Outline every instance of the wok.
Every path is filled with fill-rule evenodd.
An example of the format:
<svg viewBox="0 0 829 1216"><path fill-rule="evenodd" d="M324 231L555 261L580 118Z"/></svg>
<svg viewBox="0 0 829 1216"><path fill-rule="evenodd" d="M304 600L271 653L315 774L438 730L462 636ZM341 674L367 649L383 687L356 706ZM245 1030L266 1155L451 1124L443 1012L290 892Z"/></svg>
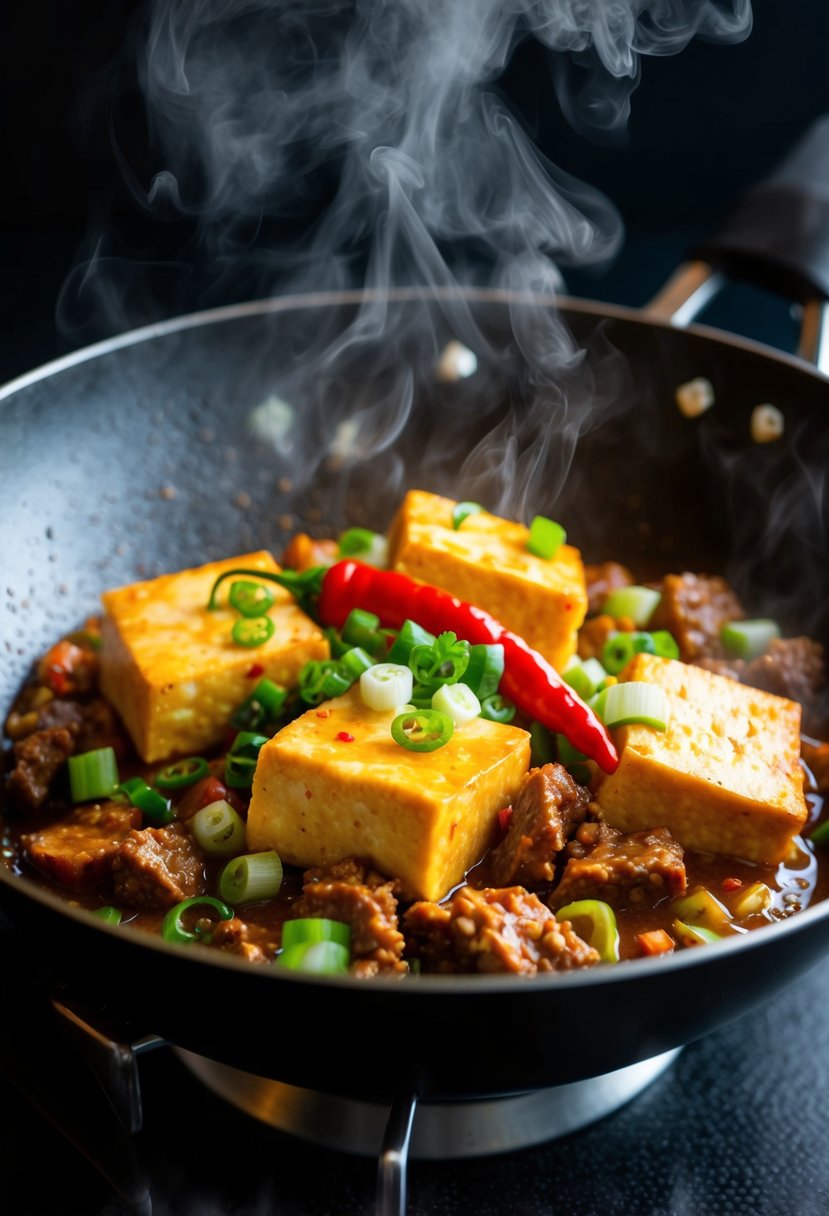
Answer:
<svg viewBox="0 0 829 1216"><path fill-rule="evenodd" d="M0 705L7 706L33 658L55 637L96 610L101 589L262 545L278 550L303 519L320 531L355 523L387 524L404 483L562 519L588 560L617 557L644 577L651 568L726 571L751 609L828 640L829 572L821 478L829 462L829 380L806 361L685 321L712 287L711 266L787 276L786 287L808 302L827 295L807 222L792 230L783 252L751 228L769 189L750 197L737 231L688 265L644 313L590 302L497 291L399 289L382 296L346 293L265 300L181 318L84 349L14 382L0 394L0 555L4 620ZM421 977L391 983L286 975L199 948L185 950L104 924L0 867L1 905L25 933L33 963L50 982L67 978L99 1009L192 1051L259 1074L326 1092L385 1100L403 1087L436 1100L514 1093L602 1074L676 1048L737 1017L798 976L829 948L829 901L745 937L660 959L539 978ZM457 338L477 351L478 372L456 383L437 383L431 370L446 341ZM713 382L718 405L696 420L683 419L673 403L676 386L699 375ZM787 416L783 439L760 446L748 438L749 412L759 402L775 402ZM803 183L778 182L776 206L807 214ZM587 354L576 357L564 341L555 308ZM462 454L488 433L495 438L464 466ZM809 302L804 316L815 323L818 306Z"/></svg>

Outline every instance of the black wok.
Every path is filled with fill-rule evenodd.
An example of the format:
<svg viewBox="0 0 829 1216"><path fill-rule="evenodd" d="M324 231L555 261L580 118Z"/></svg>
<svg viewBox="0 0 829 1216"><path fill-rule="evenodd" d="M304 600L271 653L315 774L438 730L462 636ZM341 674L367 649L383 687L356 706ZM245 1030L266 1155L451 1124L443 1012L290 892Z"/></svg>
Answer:
<svg viewBox="0 0 829 1216"><path fill-rule="evenodd" d="M572 300L558 301L564 319L588 355L544 364L553 300L485 291L393 291L387 302L357 295L282 298L193 316L104 342L22 378L0 394L0 560L3 613L0 705L7 706L32 661L51 640L96 610L102 588L263 545L278 550L303 519L320 531L362 521L385 526L405 483L562 518L588 560L614 556L644 576L653 568L724 570L751 608L827 640L829 579L821 476L829 464L829 381L808 363L702 327L679 328L666 317L684 291L675 283L649 314ZM531 979L419 978L392 983L287 976L202 949L178 950L158 940L105 925L0 867L1 904L30 938L33 962L50 979L66 978L95 1005L186 1048L257 1073L323 1091L387 1098L403 1086L434 1098L517 1092L607 1072L696 1039L791 982L829 948L829 901L755 933L706 948L575 974ZM450 337L477 348L480 369L466 381L438 384L431 372L435 358ZM683 419L673 403L676 386L698 375L712 380L718 405L698 420ZM760 402L774 402L787 416L783 439L761 446L749 439L749 413ZM458 433L467 446L494 430L501 445L462 471ZM566 427L587 399L598 403L573 451ZM699 263L682 280L705 292ZM385 337L373 338L379 313L386 313ZM543 449L544 467L535 469L530 456ZM825 294L813 276L807 295ZM723 247L708 256L727 263Z"/></svg>

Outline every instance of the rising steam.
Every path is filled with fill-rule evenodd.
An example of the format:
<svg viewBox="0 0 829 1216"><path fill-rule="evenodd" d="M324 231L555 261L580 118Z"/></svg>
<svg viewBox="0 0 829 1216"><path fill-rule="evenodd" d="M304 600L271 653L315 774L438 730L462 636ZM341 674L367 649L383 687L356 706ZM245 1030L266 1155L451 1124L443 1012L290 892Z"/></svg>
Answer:
<svg viewBox="0 0 829 1216"><path fill-rule="evenodd" d="M161 220L185 216L198 225L198 260L211 271L214 303L243 268L256 267L250 294L359 287L371 292L345 331L301 353L294 382L288 367L278 397L295 402L312 365L318 382L355 373L354 380L390 381L384 394L364 394L357 388L338 404L322 391L302 405L307 443L289 427L275 442L308 479L332 452L319 446L319 433L326 428L341 466L343 424L347 422L356 460L389 452L445 335L434 320L434 308L395 310L388 288L416 284L441 298L441 325L493 364L516 345L526 363L527 412L502 420L469 452L469 420L487 413L474 393L458 408L452 460L433 470L433 482L456 476L464 453L463 492L486 492L488 504L525 512L541 477L563 482L576 439L610 404L588 375L577 376L583 353L549 305L561 283L560 269L605 264L623 239L620 217L609 201L544 158L496 88L518 41L535 37L549 50L551 100L582 133L614 134L624 128L643 56L676 54L695 36L731 42L746 37L752 24L748 0L298 0L155 0L141 34L138 65L157 170L143 183L126 171L139 204ZM118 299L145 304L146 296L124 288L124 271L100 242L89 265L78 270L64 297L64 315L104 308L109 328L125 328L151 318L116 308ZM512 333L502 342L485 332L457 285L499 287L513 292ZM401 356L412 331L419 335L414 356ZM400 475L389 456L388 485ZM548 306L527 307L527 292Z"/></svg>

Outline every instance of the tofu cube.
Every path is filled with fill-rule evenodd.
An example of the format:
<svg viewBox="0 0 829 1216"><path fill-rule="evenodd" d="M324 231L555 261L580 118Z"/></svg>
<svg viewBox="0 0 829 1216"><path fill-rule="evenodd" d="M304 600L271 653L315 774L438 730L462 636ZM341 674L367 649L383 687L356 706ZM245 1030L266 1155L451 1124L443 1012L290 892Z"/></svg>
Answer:
<svg viewBox="0 0 829 1216"><path fill-rule="evenodd" d="M102 597L104 612L102 624L101 689L119 712L139 754L149 764L175 756L202 752L224 740L231 714L250 693L257 680L248 674L252 667L261 668L260 675L286 687L295 684L300 669L307 660L329 657L329 644L319 628L297 606L289 593L269 583L276 599L268 614L276 626L272 637L262 645L248 648L235 644L230 633L239 613L227 605L230 579L220 593L221 607L209 612L206 607L213 583L221 572L237 568L273 571L280 569L269 552L259 551L107 591Z"/></svg>
<svg viewBox="0 0 829 1216"><path fill-rule="evenodd" d="M583 563L579 550L564 543L550 561L537 557L527 550L528 528L484 511L468 516L456 531L452 525L453 500L415 489L407 494L390 527L390 564L423 582L430 583L482 608L544 656L558 670L562 670L576 650L577 632L585 617L588 603Z"/></svg>
<svg viewBox="0 0 829 1216"><path fill-rule="evenodd" d="M381 873L401 879L408 897L439 900L480 860L490 841L498 811L516 796L530 761L529 734L522 729L477 718L457 728L449 742L433 752L416 753L396 743L389 732L395 712L371 710L363 704L357 687L290 722L259 751L247 824L247 844L251 850L275 849L286 863L303 867L325 865L351 856L370 860Z"/></svg>
<svg viewBox="0 0 829 1216"><path fill-rule="evenodd" d="M664 733L639 724L618 728L612 732L621 758L615 773L602 779L596 796L607 824L627 832L666 826L684 848L737 857L764 864L777 864L787 855L793 837L802 829L807 817L800 763L800 705L682 662L639 653L626 667L621 679L657 684L665 691L669 704L669 723Z"/></svg>

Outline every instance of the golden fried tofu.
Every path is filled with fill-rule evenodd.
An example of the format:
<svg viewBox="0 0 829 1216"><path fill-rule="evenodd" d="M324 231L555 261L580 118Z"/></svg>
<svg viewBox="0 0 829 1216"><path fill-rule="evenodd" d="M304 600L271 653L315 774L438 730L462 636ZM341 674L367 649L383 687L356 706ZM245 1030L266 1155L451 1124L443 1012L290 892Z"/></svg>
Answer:
<svg viewBox="0 0 829 1216"><path fill-rule="evenodd" d="M407 494L390 527L390 565L417 579L448 590L460 598L480 606L545 657L557 670L562 670L576 649L577 631L585 617L588 603L583 563L578 550L564 543L550 561L535 556L527 550L528 528L484 511L467 517L456 531L451 523L455 501L415 489Z"/></svg>
<svg viewBox="0 0 829 1216"><path fill-rule="evenodd" d="M247 824L247 842L250 850L275 849L285 862L304 867L323 865L351 856L367 859L382 873L402 880L408 896L430 900L440 899L480 860L490 840L498 810L508 805L518 790L530 760L529 734L522 729L477 718L456 729L448 744L427 754L410 751L395 742L390 733L394 712L367 709L357 687L290 722L259 751Z"/></svg>
<svg viewBox="0 0 829 1216"><path fill-rule="evenodd" d="M800 706L794 702L755 689L700 668L642 653L627 665L620 679L657 684L667 693L670 718L665 732L635 724L612 731L621 758L618 769L602 779L596 796L606 822L626 832L666 826L683 847L775 865L784 858L807 817L800 763Z"/></svg>
<svg viewBox="0 0 829 1216"><path fill-rule="evenodd" d="M226 605L231 579L220 592L220 608L210 612L206 607L215 578L224 571L239 567L272 571L280 569L269 552L259 551L107 591L102 598L105 614L102 621L101 690L119 712L141 757L150 764L177 755L202 752L223 740L233 710L250 694L258 677L266 677L283 686L295 684L300 669L307 660L329 657L328 643L320 629L297 606L289 593L269 582L275 601L268 614L275 625L273 636L264 644L249 648L235 644L230 633L239 613Z"/></svg>

